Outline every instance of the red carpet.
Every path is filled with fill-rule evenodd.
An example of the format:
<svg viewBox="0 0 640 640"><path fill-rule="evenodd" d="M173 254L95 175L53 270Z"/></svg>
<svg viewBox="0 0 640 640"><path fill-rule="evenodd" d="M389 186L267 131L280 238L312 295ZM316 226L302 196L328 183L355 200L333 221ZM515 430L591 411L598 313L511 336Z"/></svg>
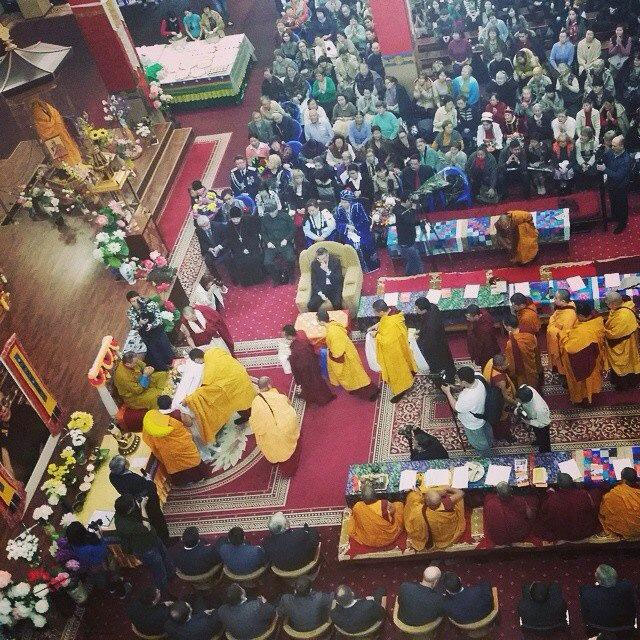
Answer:
<svg viewBox="0 0 640 640"><path fill-rule="evenodd" d="M170 253L176 244L185 221L190 214L190 198L188 192L188 188L194 180L201 179L211 157L220 141L214 141L201 142L195 141L188 150L182 165L167 197L165 205L157 220L158 231Z"/></svg>

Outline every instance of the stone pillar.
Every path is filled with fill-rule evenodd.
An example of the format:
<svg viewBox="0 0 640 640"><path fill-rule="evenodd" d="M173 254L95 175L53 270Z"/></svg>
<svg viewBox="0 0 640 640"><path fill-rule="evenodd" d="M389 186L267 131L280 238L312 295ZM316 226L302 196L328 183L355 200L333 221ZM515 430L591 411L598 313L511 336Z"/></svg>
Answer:
<svg viewBox="0 0 640 640"><path fill-rule="evenodd" d="M116 0L99 0L95 1L77 0L69 0L71 8L108 92L112 93L135 90L146 85L145 77L135 47L118 6Z"/></svg>
<svg viewBox="0 0 640 640"><path fill-rule="evenodd" d="M379 42L386 73L395 77L411 92L418 70L415 57L411 20L407 0L370 0L370 6L374 20L376 36Z"/></svg>

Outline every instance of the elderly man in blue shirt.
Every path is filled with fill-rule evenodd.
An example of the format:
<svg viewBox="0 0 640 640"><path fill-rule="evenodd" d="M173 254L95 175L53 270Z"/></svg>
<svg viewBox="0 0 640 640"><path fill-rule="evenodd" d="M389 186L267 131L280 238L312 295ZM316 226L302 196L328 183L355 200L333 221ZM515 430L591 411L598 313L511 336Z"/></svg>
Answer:
<svg viewBox="0 0 640 640"><path fill-rule="evenodd" d="M327 118L320 119L318 112L316 109L308 111L309 118L309 122L305 124L304 132L307 141L314 140L326 147L330 144L334 136L334 132Z"/></svg>
<svg viewBox="0 0 640 640"><path fill-rule="evenodd" d="M371 137L372 133L370 124L364 120L364 115L360 112L358 112L348 126L348 139L354 150L357 154L364 155L364 148Z"/></svg>
<svg viewBox="0 0 640 640"><path fill-rule="evenodd" d="M612 139L611 149L606 151L602 162L595 167L606 177L606 185L609 196L612 217L617 223L613 232L618 235L626 228L628 219L628 189L631 176L632 159L629 153L624 150L624 137L620 135Z"/></svg>
<svg viewBox="0 0 640 640"><path fill-rule="evenodd" d="M575 45L569 41L566 31L562 30L559 34L557 43L556 41L552 47L549 59L550 64L557 72L559 64L564 63L569 67L572 65L575 53Z"/></svg>

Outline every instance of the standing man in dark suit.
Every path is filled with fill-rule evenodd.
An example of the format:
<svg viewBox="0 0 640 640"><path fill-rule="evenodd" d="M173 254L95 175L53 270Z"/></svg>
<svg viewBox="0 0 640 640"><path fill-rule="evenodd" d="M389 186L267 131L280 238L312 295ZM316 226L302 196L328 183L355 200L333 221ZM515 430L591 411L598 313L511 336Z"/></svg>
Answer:
<svg viewBox="0 0 640 640"><path fill-rule="evenodd" d="M203 543L200 538L198 528L194 526L190 526L183 531L181 542L173 551L172 557L176 567L180 572L188 576L198 576L206 573L216 566L221 564L221 560L216 546L211 544Z"/></svg>
<svg viewBox="0 0 640 640"><path fill-rule="evenodd" d="M275 607L267 602L262 596L249 600L244 589L235 583L229 586L227 590L227 604L222 605L219 609L218 614L227 632L235 638L252 638L262 635L268 630L277 614Z"/></svg>
<svg viewBox="0 0 640 640"><path fill-rule="evenodd" d="M626 228L628 219L628 193L633 161L629 153L624 150L624 137L620 135L612 139L610 150L605 151L602 162L595 167L606 177L606 186L609 196L611 216L617 223L614 229L614 234L620 233Z"/></svg>
<svg viewBox="0 0 640 640"><path fill-rule="evenodd" d="M398 246L405 263L405 275L410 276L423 273L423 265L417 243L417 226L419 222L417 215L417 202L408 195L403 195L400 199L393 207L392 211L395 216Z"/></svg>
<svg viewBox="0 0 640 640"><path fill-rule="evenodd" d="M170 615L170 608L174 602L162 601L160 590L153 587L148 587L143 589L139 596L130 601L126 608L128 617L137 631L146 636L162 636L165 632L165 627Z"/></svg>
<svg viewBox="0 0 640 640"><path fill-rule="evenodd" d="M580 590L580 602L582 615L585 626L590 627L632 627L635 621L637 604L634 588L629 580L619 580L615 569L608 565L600 564L595 571L595 585L581 585Z"/></svg>
<svg viewBox="0 0 640 640"><path fill-rule="evenodd" d="M171 606L170 613L170 617L165 626L165 631L169 640L211 640L222 628L219 617L214 609L194 612L190 604L186 602L176 602Z"/></svg>
<svg viewBox="0 0 640 640"><path fill-rule="evenodd" d="M333 310L342 308L342 299L343 281L342 266L339 258L331 255L327 249L320 247L316 253L316 257L311 264L311 295L307 306L309 311L318 311L324 302L330 302Z"/></svg>
<svg viewBox="0 0 640 640"><path fill-rule="evenodd" d="M410 156L408 164L402 171L402 186L404 195L407 196L413 193L427 180L435 173L432 167L420 164L420 158L416 153Z"/></svg>
<svg viewBox="0 0 640 640"><path fill-rule="evenodd" d="M439 568L434 566L429 566L424 571L421 583L405 582L401 584L398 593L398 617L402 623L412 626L419 626L431 623L443 615L443 597L441 592L438 588L438 583L441 577L441 572Z"/></svg>
<svg viewBox="0 0 640 640"><path fill-rule="evenodd" d="M452 572L445 572L442 577L442 581L444 589L444 611L448 618L460 624L468 624L477 622L485 618L493 610L493 602L492 589L489 582L484 581L476 585L465 588L457 575Z"/></svg>
<svg viewBox="0 0 640 640"><path fill-rule="evenodd" d="M567 605L558 582L547 583L542 582L523 583L522 594L518 609L522 627L533 629L548 629L561 628L567 624Z"/></svg>
<svg viewBox="0 0 640 640"><path fill-rule="evenodd" d="M260 177L258 171L253 167L248 167L245 157L237 154L234 159L235 166L230 173L230 181L233 192L235 196L245 193L255 200L260 184Z"/></svg>
<svg viewBox="0 0 640 640"><path fill-rule="evenodd" d="M165 546L169 544L169 534L167 524L160 503L155 483L144 475L137 474L130 470L128 460L122 456L118 455L112 458L109 464L110 472L109 479L112 485L120 495L128 494L133 496L144 509L149 520L155 531Z"/></svg>
<svg viewBox="0 0 640 640"><path fill-rule="evenodd" d="M306 524L300 528L292 529L283 513L278 512L271 516L268 526L269 534L263 539L263 546L270 564L280 570L285 571L295 571L311 563L315 557L319 543L319 539L317 531Z"/></svg>
<svg viewBox="0 0 640 640"><path fill-rule="evenodd" d="M328 621L334 594L315 591L311 590L312 582L310 576L302 576L296 580L294 594L282 594L278 609L281 615L296 632L308 632L316 629Z"/></svg>
<svg viewBox="0 0 640 640"><path fill-rule="evenodd" d="M331 611L331 618L336 626L348 633L356 634L366 630L385 617L386 612L382 604L382 599L384 595L384 589L376 591L373 596L357 599L353 591L347 585L340 585L337 590L335 599L337 604Z"/></svg>
<svg viewBox="0 0 640 640"><path fill-rule="evenodd" d="M210 274L216 278L221 280L217 265L220 262L226 262L228 259L228 253L224 247L224 237L225 223L218 221L211 222L210 218L205 215L200 215L195 219L196 227L195 232L205 264Z"/></svg>

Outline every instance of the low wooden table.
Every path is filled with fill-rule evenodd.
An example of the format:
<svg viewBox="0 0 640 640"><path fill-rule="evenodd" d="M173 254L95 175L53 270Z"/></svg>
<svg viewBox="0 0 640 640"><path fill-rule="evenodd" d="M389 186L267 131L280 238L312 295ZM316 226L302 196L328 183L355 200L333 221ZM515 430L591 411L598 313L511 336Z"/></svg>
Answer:
<svg viewBox="0 0 640 640"><path fill-rule="evenodd" d="M324 343L326 332L325 326L319 323L315 312L306 312L298 315L296 320L294 326L297 331L303 331L307 336L311 342L317 345ZM341 310L328 311L330 319L338 322L348 328L349 324L349 311Z"/></svg>

